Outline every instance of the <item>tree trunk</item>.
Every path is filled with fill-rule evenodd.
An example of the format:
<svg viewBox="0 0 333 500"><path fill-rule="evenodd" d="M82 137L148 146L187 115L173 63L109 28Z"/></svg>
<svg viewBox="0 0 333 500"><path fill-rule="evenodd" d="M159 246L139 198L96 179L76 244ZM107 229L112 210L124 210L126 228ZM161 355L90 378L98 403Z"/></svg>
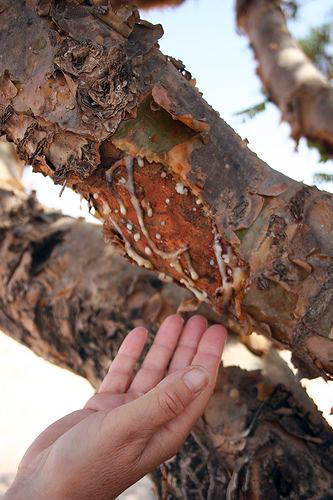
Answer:
<svg viewBox="0 0 333 500"><path fill-rule="evenodd" d="M162 32L162 28L139 20L137 12L125 7L116 10L80 5L75 1L28 0L32 10L21 0L3 0L0 18L2 57L0 61L0 120L2 133L16 144L19 154L37 170L74 189L90 201L104 220L104 232L112 242L126 252L129 259L146 268L159 271L161 278L171 278L191 290L199 301L206 301L230 323L238 323L243 332L257 331L270 337L278 344L292 350L294 362L308 376L331 376L333 372L332 309L333 286L332 261L333 237L333 196L298 183L272 170L249 150L246 145L204 101L188 74L178 62L161 54L156 43Z"/></svg>
<svg viewBox="0 0 333 500"><path fill-rule="evenodd" d="M333 89L328 81L308 58L288 30L285 17L281 8L281 0L237 0L237 19L238 27L245 32L248 37L258 63L257 71L267 95L280 108L283 120L287 121L291 127L292 137L298 142L300 138L304 136L332 158L333 154Z"/></svg>

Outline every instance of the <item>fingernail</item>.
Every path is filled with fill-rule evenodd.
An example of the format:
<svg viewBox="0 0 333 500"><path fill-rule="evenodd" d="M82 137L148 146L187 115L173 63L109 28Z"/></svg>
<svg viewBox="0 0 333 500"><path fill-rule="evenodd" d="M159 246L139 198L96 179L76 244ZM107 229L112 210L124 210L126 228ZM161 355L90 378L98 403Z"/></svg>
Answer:
<svg viewBox="0 0 333 500"><path fill-rule="evenodd" d="M209 378L207 373L205 370L196 367L192 369L184 374L183 379L184 382L190 390L194 393L196 393L203 389L208 383L209 382Z"/></svg>

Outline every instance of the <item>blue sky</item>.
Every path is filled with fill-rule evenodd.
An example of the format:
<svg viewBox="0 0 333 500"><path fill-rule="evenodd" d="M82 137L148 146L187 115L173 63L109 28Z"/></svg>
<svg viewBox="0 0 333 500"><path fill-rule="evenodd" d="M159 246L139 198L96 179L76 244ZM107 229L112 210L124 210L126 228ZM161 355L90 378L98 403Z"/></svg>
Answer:
<svg viewBox="0 0 333 500"><path fill-rule="evenodd" d="M295 144L289 137L289 124L280 124L280 112L273 104L268 105L267 111L244 123L235 113L261 101L260 82L255 73L255 63L246 37L238 34L235 27L234 0L188 0L179 8L157 9L142 13L142 17L155 24L159 23L163 25L165 34L160 41L161 50L166 54L181 59L197 81L197 85L204 97L241 136L249 140L249 147L254 151L273 168L291 177L309 184L313 184L313 173L320 170L333 174L333 162L318 165L318 152L309 150L302 140L296 153ZM54 186L49 179L43 179L40 174L32 174L27 170L25 177L30 186L37 190L39 200L51 207L62 208L65 213L84 216L86 212L85 203L81 212L77 198L67 189L60 200L58 196L61 187ZM304 6L301 11L300 22L290 24L294 35L301 36L306 34L309 28L323 21L329 10L333 8L331 0L303 0ZM333 190L333 183L325 185L326 190Z"/></svg>

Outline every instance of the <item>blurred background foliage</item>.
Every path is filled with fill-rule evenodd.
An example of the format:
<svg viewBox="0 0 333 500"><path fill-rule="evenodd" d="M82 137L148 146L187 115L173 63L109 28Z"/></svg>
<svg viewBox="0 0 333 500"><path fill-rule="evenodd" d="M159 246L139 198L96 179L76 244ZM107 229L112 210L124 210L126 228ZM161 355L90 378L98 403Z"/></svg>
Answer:
<svg viewBox="0 0 333 500"><path fill-rule="evenodd" d="M328 10L325 23L315 26L311 26L307 29L308 33L304 36L300 38L295 37L302 49L308 57L327 79L331 84L333 79L333 7ZM296 1L290 0L283 0L281 4L288 21L294 21L288 25L291 34L293 34L292 24L302 23L302 8L311 1L319 2L316 0L300 0ZM244 121L255 118L260 113L264 112L270 100L266 95L264 90L261 86L261 92L263 96L263 100L256 104L246 109L241 110L235 113L236 116L240 116ZM321 184L329 182L333 182L333 175L322 172L314 173L313 181ZM319 153L319 161L325 163L329 161L328 157L320 146L316 143L307 140L308 147L317 149Z"/></svg>

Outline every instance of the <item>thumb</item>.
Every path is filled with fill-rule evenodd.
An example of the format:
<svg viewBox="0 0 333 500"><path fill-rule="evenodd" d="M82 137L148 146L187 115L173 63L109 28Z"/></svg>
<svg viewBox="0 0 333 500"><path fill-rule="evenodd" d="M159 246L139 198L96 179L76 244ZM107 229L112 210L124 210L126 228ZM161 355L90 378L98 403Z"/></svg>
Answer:
<svg viewBox="0 0 333 500"><path fill-rule="evenodd" d="M186 369L175 372L168 376L154 388L144 395L126 405L126 420L128 432L147 433L152 433L162 426L183 413L189 404L200 395L209 382L209 374L202 366L193 366ZM128 422L132 423L129 430ZM124 435L126 431L124 427ZM125 420L123 422L125 427Z"/></svg>

